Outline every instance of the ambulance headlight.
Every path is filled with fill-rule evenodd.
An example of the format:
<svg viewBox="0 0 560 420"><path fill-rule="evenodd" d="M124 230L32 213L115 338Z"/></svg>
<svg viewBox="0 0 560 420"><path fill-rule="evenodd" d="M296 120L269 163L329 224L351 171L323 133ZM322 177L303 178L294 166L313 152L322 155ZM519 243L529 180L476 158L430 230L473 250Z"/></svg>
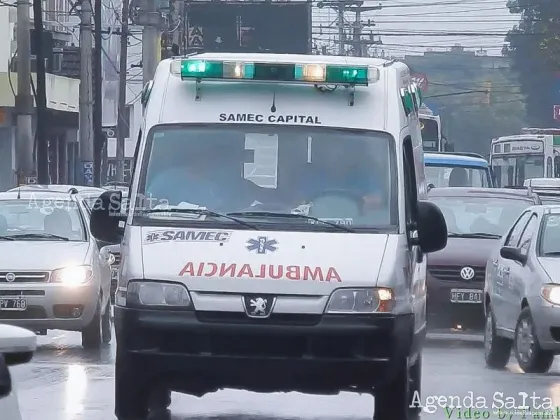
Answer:
<svg viewBox="0 0 560 420"><path fill-rule="evenodd" d="M331 314L360 313L388 313L392 311L394 306L394 294L392 290L387 288L352 288L350 289L337 289L332 293L327 305L325 312Z"/></svg>
<svg viewBox="0 0 560 420"><path fill-rule="evenodd" d="M188 309L192 309L192 301L187 288L183 285L178 283L174 283L150 281L132 281L128 283L126 298L126 306L160 307Z"/></svg>

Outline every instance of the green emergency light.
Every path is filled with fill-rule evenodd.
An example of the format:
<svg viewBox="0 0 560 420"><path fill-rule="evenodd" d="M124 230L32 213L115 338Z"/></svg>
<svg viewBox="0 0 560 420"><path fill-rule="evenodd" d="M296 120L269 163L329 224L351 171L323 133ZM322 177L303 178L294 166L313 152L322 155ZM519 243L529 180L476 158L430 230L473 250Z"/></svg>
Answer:
<svg viewBox="0 0 560 420"><path fill-rule="evenodd" d="M201 79L276 82L323 84L365 86L379 79L379 71L376 67L358 66L345 66L321 64L268 63L237 62L184 59L181 63L180 74L182 79Z"/></svg>

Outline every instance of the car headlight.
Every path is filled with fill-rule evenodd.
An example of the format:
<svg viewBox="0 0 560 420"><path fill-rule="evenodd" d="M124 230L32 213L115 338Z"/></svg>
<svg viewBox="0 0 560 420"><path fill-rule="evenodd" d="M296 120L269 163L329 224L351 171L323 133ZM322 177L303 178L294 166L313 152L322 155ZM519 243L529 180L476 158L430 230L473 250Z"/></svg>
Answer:
<svg viewBox="0 0 560 420"><path fill-rule="evenodd" d="M173 307L177 308L188 309L192 309L192 301L188 291L184 285L177 283L173 283L150 281L132 281L128 283L126 298L126 302L127 306Z"/></svg>
<svg viewBox="0 0 560 420"><path fill-rule="evenodd" d="M560 305L560 285L554 284L547 284L542 286L541 290L541 294L544 299L550 303L556 305Z"/></svg>
<svg viewBox="0 0 560 420"><path fill-rule="evenodd" d="M51 282L57 283L61 283L65 285L71 286L75 286L82 285L89 282L92 279L93 275L92 267L88 265L82 266L71 266L58 269L53 271L51 277Z"/></svg>
<svg viewBox="0 0 560 420"><path fill-rule="evenodd" d="M391 312L394 306L394 295L392 290L387 288L353 288L351 289L337 289L331 295L326 308L326 313L387 313Z"/></svg>

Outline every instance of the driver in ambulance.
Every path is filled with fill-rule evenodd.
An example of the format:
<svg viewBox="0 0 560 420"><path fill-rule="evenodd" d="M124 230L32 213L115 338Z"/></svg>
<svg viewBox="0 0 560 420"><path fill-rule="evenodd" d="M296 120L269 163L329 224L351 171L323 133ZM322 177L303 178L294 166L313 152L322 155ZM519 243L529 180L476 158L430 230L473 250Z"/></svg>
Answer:
<svg viewBox="0 0 560 420"><path fill-rule="evenodd" d="M358 155L360 151L350 146L341 150L333 144L328 147L316 147L313 152L313 162L309 166L309 170L300 186L300 194L308 201L313 201L313 198L329 190L338 190L357 195L362 198L364 212L376 211L382 204L382 193L377 180L374 161L366 159L364 155Z"/></svg>

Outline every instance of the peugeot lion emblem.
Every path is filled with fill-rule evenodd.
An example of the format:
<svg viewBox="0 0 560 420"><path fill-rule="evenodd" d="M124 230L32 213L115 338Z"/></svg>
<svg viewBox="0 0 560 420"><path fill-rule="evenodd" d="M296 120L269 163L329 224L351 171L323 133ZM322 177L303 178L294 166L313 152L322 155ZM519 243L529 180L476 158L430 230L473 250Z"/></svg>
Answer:
<svg viewBox="0 0 560 420"><path fill-rule="evenodd" d="M266 296L260 296L253 295L249 296L243 296L243 305L246 313L248 317L253 318L268 318L271 314L276 301L276 297Z"/></svg>
<svg viewBox="0 0 560 420"><path fill-rule="evenodd" d="M14 282L16 278L16 276L15 274L10 272L5 275L5 278L7 282Z"/></svg>
<svg viewBox="0 0 560 420"><path fill-rule="evenodd" d="M475 274L474 269L471 267L463 267L460 272L460 275L462 279L466 280L470 280L474 278Z"/></svg>

